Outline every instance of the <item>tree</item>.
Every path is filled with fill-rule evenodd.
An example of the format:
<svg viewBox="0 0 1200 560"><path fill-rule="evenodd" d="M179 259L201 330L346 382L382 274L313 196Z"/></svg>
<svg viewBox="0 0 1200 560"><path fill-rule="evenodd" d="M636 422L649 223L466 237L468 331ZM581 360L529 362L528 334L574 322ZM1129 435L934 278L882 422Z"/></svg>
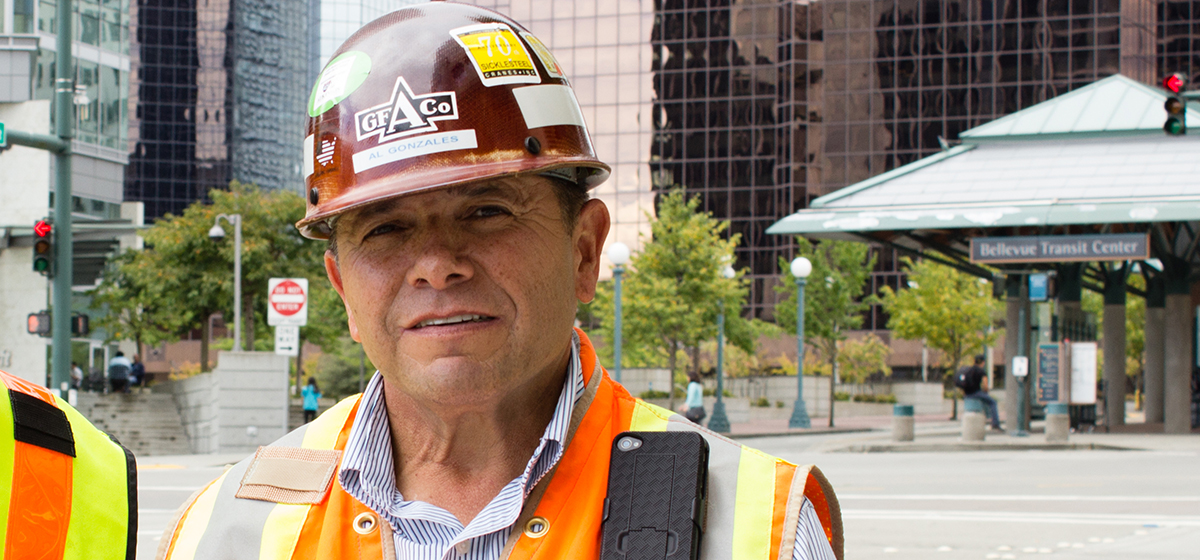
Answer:
<svg viewBox="0 0 1200 560"><path fill-rule="evenodd" d="M152 259L143 257L143 252L127 251L108 261L100 283L91 293L91 307L104 313L97 314L96 326L104 330L108 341L121 340L132 340L141 353L144 344L153 345L170 338L170 334L179 330L179 316L171 310L161 305L165 284L154 281L156 266Z"/></svg>
<svg viewBox="0 0 1200 560"><path fill-rule="evenodd" d="M869 247L862 243L832 240L822 240L812 243L801 237L797 237L797 256L804 256L812 262L812 270L805 288L805 341L812 344L831 366L829 427L834 425L834 388L838 375L840 345L850 331L861 326L863 319L862 313L869 308L870 299L863 298L867 278L874 267L876 257L869 255ZM796 335L797 305L795 279L790 270L790 262L781 257L778 263L785 276L784 282L774 289L784 297L775 305L776 322L790 334Z"/></svg>
<svg viewBox="0 0 1200 560"><path fill-rule="evenodd" d="M838 358L839 372L843 380L853 383L861 383L873 374L880 373L886 377L891 375L891 369L887 364L887 359L891 352L890 347L874 334L868 333L865 337L858 339L852 339L846 340L842 343Z"/></svg>
<svg viewBox="0 0 1200 560"><path fill-rule="evenodd" d="M904 264L908 272L908 288L897 292L886 286L881 290L883 304L890 316L889 327L897 337L912 340L924 340L927 346L940 351L949 361L950 371L955 371L967 356L981 352L984 346L992 344L998 333L989 329L994 323L998 307L989 282L932 261L915 262L905 257Z"/></svg>
<svg viewBox="0 0 1200 560"><path fill-rule="evenodd" d="M104 300L118 317L129 316L131 310L142 309L161 310L172 315L172 322L159 324L166 329L166 339L173 340L195 329L201 329L201 369L208 370L209 331L206 327L210 316L218 312L233 317L233 265L234 251L232 231L222 240L209 239L208 234L218 214L240 214L242 218L242 307L246 348L256 349L255 340L269 337L271 332L265 320L268 279L272 277L304 277L310 280L310 324L301 330L302 339L308 337L324 347L335 343L346 331L345 310L325 278L323 263L325 244L304 239L292 225L304 215L304 200L294 192L269 190L233 181L228 190L210 191L211 204L193 203L179 216L167 214L144 233L147 249L118 257L101 285L125 286L132 277L150 288L147 301L122 304L113 297Z"/></svg>
<svg viewBox="0 0 1200 560"><path fill-rule="evenodd" d="M723 303L730 342L753 352L755 330L738 314L749 292L740 272L732 279L725 279L720 273L731 261L740 236L721 237L729 225L699 210L699 197L686 197L682 190L677 188L661 197L656 218L651 222L651 239L645 242L641 252L633 255L623 283L623 364L631 360L665 362L673 377L678 374L679 352L688 353L693 368L699 368L698 349L701 342L715 338L717 316ZM612 341L613 323L612 290L611 283L602 286L589 312L601 320L600 334L606 340ZM611 344L604 351L611 358Z"/></svg>

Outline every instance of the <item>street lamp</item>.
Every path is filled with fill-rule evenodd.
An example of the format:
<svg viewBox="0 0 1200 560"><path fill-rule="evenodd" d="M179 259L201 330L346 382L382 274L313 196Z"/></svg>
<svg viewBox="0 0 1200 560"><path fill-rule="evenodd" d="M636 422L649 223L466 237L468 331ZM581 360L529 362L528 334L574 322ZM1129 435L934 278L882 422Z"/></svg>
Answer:
<svg viewBox="0 0 1200 560"><path fill-rule="evenodd" d="M719 302L717 349L717 378L716 401L713 414L708 425L709 430L720 433L730 433L730 427L723 400L723 364L724 330L725 320L723 299ZM735 270L727 264L721 272L722 277L731 281L736 275Z"/></svg>
<svg viewBox="0 0 1200 560"><path fill-rule="evenodd" d="M234 226L234 275L235 279L234 288L234 351L242 351L241 329L242 325L241 318L241 261L242 239L242 216L238 214L220 214L215 218L213 227L209 230L208 235L211 239L218 240L225 237L225 232L220 225L220 220L223 218Z"/></svg>
<svg viewBox="0 0 1200 560"><path fill-rule="evenodd" d="M806 257L796 257L789 266L796 281L797 293L797 337L798 343L797 366L797 398L794 405L794 410L789 422L789 428L810 428L811 424L803 396L804 329L804 290L807 278L812 270L812 264Z"/></svg>
<svg viewBox="0 0 1200 560"><path fill-rule="evenodd" d="M622 314L621 283L624 267L628 263L630 256L630 249L624 243L615 242L608 248L608 258L613 263L614 291L614 312L615 316L614 335L614 378L619 384L621 381L622 337Z"/></svg>

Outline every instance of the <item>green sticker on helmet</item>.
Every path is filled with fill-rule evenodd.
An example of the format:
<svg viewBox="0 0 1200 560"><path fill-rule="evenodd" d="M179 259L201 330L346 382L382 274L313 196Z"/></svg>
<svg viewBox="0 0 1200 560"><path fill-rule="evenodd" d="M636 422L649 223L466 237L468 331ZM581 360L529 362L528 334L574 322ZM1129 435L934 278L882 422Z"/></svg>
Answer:
<svg viewBox="0 0 1200 560"><path fill-rule="evenodd" d="M338 56L330 61L321 73L311 93L307 114L311 117L317 117L335 106L355 91L365 80L371 71L371 60L367 54L359 51L349 51Z"/></svg>

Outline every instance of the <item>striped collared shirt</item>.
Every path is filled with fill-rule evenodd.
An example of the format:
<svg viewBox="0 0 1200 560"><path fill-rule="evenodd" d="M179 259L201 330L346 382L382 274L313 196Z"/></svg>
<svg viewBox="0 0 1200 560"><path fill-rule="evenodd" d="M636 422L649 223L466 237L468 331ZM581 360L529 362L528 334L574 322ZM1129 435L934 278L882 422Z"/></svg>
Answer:
<svg viewBox="0 0 1200 560"><path fill-rule="evenodd" d="M383 395L383 380L379 373L375 374L365 389L358 412L347 441L338 481L349 494L379 514L392 527L397 558L401 560L495 560L499 558L527 497L544 475L554 467L562 456L572 413L585 385L579 357L579 341L577 335L573 337L567 376L552 418L522 474L510 482L464 527L459 520L443 508L422 501L406 501L396 488L390 431ZM798 528L795 560L834 560L813 506L805 499L802 505L801 523Z"/></svg>

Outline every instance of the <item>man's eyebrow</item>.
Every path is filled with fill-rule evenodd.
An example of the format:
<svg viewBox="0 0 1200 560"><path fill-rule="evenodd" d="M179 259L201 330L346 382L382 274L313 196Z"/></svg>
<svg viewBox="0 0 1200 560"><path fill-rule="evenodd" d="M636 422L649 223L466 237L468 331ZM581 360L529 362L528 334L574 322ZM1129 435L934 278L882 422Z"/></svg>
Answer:
<svg viewBox="0 0 1200 560"><path fill-rule="evenodd" d="M453 186L446 189L447 194L453 196L471 198L499 194L509 194L513 189L505 185L495 182L484 182Z"/></svg>

